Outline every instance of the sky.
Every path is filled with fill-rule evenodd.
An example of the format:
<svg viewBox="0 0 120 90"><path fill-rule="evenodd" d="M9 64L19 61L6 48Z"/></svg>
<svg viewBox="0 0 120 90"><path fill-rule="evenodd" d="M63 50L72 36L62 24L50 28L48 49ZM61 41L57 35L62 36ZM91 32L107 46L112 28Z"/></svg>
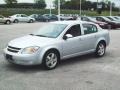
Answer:
<svg viewBox="0 0 120 90"><path fill-rule="evenodd" d="M49 6L53 4L51 3L55 0L45 0L47 4L47 7L51 7ZM16 0L21 3L24 2L30 2L31 3L35 1L33 0ZM120 0L108 0L113 2L116 3L117 6L120 6ZM4 3L4 0L0 0L0 3ZM97 0L89 0L92 1L97 1ZM98 1L102 1L103 0L99 0Z"/></svg>

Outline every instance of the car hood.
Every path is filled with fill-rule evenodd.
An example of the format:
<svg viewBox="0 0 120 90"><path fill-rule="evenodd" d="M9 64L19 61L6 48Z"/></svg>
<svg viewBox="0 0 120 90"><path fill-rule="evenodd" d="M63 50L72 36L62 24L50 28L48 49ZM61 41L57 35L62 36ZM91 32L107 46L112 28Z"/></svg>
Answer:
<svg viewBox="0 0 120 90"><path fill-rule="evenodd" d="M8 47L9 46L20 48L24 48L32 46L40 46L38 47L44 46L50 44L51 44L57 39L53 38L42 37L36 36L29 35L19 38L13 40L8 43Z"/></svg>

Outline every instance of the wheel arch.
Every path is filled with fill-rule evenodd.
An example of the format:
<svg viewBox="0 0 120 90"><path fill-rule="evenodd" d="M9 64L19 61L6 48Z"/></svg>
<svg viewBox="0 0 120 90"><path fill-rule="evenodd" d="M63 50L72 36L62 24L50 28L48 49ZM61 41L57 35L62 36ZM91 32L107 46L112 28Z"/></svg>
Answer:
<svg viewBox="0 0 120 90"><path fill-rule="evenodd" d="M50 51L55 51L58 55L59 57L59 59L61 55L58 49L54 48L49 48L51 49L45 50L47 51L43 54L46 55L44 54Z"/></svg>
<svg viewBox="0 0 120 90"><path fill-rule="evenodd" d="M11 24L11 20L7 19L5 22L6 25L7 23L8 20Z"/></svg>
<svg viewBox="0 0 120 90"><path fill-rule="evenodd" d="M102 38L98 40L95 47L96 48L99 43L104 43L106 48L107 45L106 40L103 38Z"/></svg>
<svg viewBox="0 0 120 90"><path fill-rule="evenodd" d="M54 47L51 47L47 48L40 50L40 54L39 59L41 62L42 63L45 55L47 52L53 50L51 51L56 51L59 57L60 60L61 58L61 54L59 49Z"/></svg>

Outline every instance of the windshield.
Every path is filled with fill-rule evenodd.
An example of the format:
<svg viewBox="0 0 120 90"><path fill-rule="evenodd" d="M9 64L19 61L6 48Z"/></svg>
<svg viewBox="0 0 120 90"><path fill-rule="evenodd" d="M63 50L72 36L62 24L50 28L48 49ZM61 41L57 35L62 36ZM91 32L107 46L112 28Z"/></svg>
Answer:
<svg viewBox="0 0 120 90"><path fill-rule="evenodd" d="M103 18L107 21L111 21L110 22L112 21L106 17L101 17Z"/></svg>
<svg viewBox="0 0 120 90"><path fill-rule="evenodd" d="M112 21L115 21L113 18L109 17L106 17Z"/></svg>
<svg viewBox="0 0 120 90"><path fill-rule="evenodd" d="M30 35L33 35L43 37L53 38L57 38L67 26L66 24L50 24L48 25L43 27L39 29L40 30L34 33Z"/></svg>
<svg viewBox="0 0 120 90"><path fill-rule="evenodd" d="M98 21L95 19L97 18L92 17L89 17L90 20L94 22Z"/></svg>

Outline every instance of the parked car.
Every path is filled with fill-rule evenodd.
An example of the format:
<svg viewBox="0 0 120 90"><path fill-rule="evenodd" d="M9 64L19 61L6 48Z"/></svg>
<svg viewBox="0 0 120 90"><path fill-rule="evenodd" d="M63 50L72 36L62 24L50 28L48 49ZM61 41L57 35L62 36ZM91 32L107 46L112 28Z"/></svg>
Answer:
<svg viewBox="0 0 120 90"><path fill-rule="evenodd" d="M5 17L1 15L0 15L0 23L9 24L10 24L14 21L10 18Z"/></svg>
<svg viewBox="0 0 120 90"><path fill-rule="evenodd" d="M28 16L24 14L16 14L12 16L9 17L12 19L13 19L14 23L23 22L32 23L36 20L35 19Z"/></svg>
<svg viewBox="0 0 120 90"><path fill-rule="evenodd" d="M36 20L37 20L38 14L33 14L28 17L30 17L35 19Z"/></svg>
<svg viewBox="0 0 120 90"><path fill-rule="evenodd" d="M76 17L66 16L60 16L60 19L65 21L72 20L76 20ZM58 17L59 17L59 16L58 15Z"/></svg>
<svg viewBox="0 0 120 90"><path fill-rule="evenodd" d="M98 16L97 15L96 20L99 21L105 22L109 24L109 28L111 29L115 29L120 28L120 23L115 21L112 21L106 17L102 16Z"/></svg>
<svg viewBox="0 0 120 90"><path fill-rule="evenodd" d="M58 21L58 17L56 15L52 14L46 14L42 15L50 19L50 21Z"/></svg>
<svg viewBox="0 0 120 90"><path fill-rule="evenodd" d="M97 56L100 57L104 56L106 49L107 46L109 45L110 39L108 30L103 30L103 29L99 27L99 25L89 22L71 21L56 21L58 22L53 22L43 27L38 31L29 35L27 35L23 37L15 39L9 42L7 47L4 50L4 55L6 59L8 62L20 65L37 65L41 64L47 69L53 69L58 65L60 60L62 60L80 55L88 54L89 53L93 53Z"/></svg>
<svg viewBox="0 0 120 90"><path fill-rule="evenodd" d="M30 17L35 19L36 21L49 22L50 20L51 19L47 17L39 14L34 14L30 15Z"/></svg>
<svg viewBox="0 0 120 90"><path fill-rule="evenodd" d="M120 17L118 16L113 16L115 19L120 20Z"/></svg>
<svg viewBox="0 0 120 90"><path fill-rule="evenodd" d="M97 21L94 17L82 16L81 19L83 21L94 22L92 23L98 24L101 28L106 29L110 28L109 27L109 25L105 22Z"/></svg>
<svg viewBox="0 0 120 90"><path fill-rule="evenodd" d="M108 19L112 21L116 21L116 22L120 23L120 19L117 19L112 16L107 16Z"/></svg>

